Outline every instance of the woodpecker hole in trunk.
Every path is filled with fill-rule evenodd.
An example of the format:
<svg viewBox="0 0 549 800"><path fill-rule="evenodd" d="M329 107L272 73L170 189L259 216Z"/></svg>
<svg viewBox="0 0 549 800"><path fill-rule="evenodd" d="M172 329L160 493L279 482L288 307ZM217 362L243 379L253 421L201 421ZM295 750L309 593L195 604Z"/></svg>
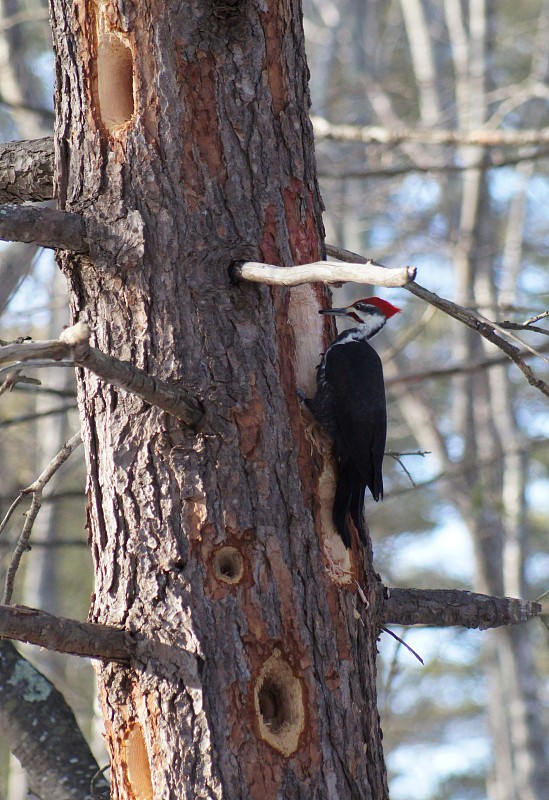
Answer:
<svg viewBox="0 0 549 800"><path fill-rule="evenodd" d="M242 580L244 569L243 559L241 554L235 547L229 546L225 546L215 552L213 558L213 568L215 576L217 579L229 584L237 584Z"/></svg>
<svg viewBox="0 0 549 800"><path fill-rule="evenodd" d="M112 133L116 132L131 121L135 110L134 93L134 78L133 57L131 49L120 33L100 30L98 34L97 49L97 66L96 89L97 100L101 119L106 128Z"/></svg>
<svg viewBox="0 0 549 800"><path fill-rule="evenodd" d="M280 656L279 652L275 651L265 664L256 682L254 694L255 707L261 738L285 756L290 756L298 749L300 737L304 727L305 716L304 711L302 683L293 673L290 667Z"/></svg>
<svg viewBox="0 0 549 800"><path fill-rule="evenodd" d="M133 800L153 800L153 792L148 754L142 729L139 724L134 723L128 729L122 751L123 763L125 763L128 782L128 796Z"/></svg>

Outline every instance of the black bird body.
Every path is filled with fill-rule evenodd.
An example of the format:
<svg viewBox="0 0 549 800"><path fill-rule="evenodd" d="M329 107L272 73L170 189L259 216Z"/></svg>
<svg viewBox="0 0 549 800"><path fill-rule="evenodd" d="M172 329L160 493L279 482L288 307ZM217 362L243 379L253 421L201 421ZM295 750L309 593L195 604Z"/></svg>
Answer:
<svg viewBox="0 0 549 800"><path fill-rule="evenodd" d="M333 507L333 521L347 548L351 546L351 535L348 524L349 513L362 540L366 538L363 515L365 491L367 487L376 501L383 498L382 464L385 447L387 424L385 392L381 359L369 341L383 326L388 318L400 310L380 298L366 298L345 309L331 309L320 312L346 316L360 323L358 327L345 331L336 338L324 355L317 371L317 390L314 398L305 401L316 419L324 428L333 441L338 464L337 486Z"/></svg>

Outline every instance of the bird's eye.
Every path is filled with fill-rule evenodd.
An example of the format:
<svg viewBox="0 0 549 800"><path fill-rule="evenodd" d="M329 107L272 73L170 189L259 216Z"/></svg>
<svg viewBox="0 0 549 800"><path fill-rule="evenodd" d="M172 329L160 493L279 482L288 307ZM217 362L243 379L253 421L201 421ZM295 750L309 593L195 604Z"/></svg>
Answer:
<svg viewBox="0 0 549 800"><path fill-rule="evenodd" d="M370 313L371 311L371 307L364 303L360 302L355 305L356 310L363 311L363 312Z"/></svg>

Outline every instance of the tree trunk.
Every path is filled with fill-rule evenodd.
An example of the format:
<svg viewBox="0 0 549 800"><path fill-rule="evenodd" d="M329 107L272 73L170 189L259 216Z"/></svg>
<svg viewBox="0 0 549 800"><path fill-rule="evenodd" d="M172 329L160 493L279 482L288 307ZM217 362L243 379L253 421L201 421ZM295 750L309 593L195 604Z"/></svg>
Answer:
<svg viewBox="0 0 549 800"><path fill-rule="evenodd" d="M89 523L96 578L91 619L123 626L143 638L140 658L129 668L112 665L98 667L115 798L385 798L387 793L375 692L375 662L380 586L371 568L371 551L348 560L330 531L331 467L301 418L295 386L310 390L326 336L316 312L321 293L311 288L290 291L230 283L230 262L249 258L284 265L317 260L322 253L321 202L316 181L300 6L296 0L174 4L51 0L57 81L57 192L60 206L87 216L91 257L62 256L61 263L70 283L73 317L88 316L97 347L195 392L207 410L197 431L82 372L79 379L79 399L89 475Z"/></svg>

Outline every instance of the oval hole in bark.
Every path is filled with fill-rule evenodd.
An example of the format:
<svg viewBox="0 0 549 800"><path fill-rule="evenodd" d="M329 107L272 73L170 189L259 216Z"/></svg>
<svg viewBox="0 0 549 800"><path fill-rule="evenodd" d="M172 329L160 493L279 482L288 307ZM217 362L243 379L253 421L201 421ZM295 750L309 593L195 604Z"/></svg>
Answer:
<svg viewBox="0 0 549 800"><path fill-rule="evenodd" d="M102 31L98 33L97 54L97 92L99 107L99 112L103 123L111 133L115 131L130 121L134 112L133 65L132 51L121 35L110 32Z"/></svg>
<svg viewBox="0 0 549 800"><path fill-rule="evenodd" d="M226 583L233 584L239 583L243 576L244 569L242 556L236 547L225 546L215 552L213 558L213 569L216 578Z"/></svg>
<svg viewBox="0 0 549 800"><path fill-rule="evenodd" d="M124 751L123 756L126 766L129 785L130 797L134 800L153 800L153 793L149 761L145 742L142 730L139 724L135 723L129 728L124 746Z"/></svg>
<svg viewBox="0 0 549 800"><path fill-rule="evenodd" d="M279 652L275 651L274 655L266 662L256 682L254 695L255 707L261 738L274 748L286 756L292 755L298 748L300 736L304 728L304 717L303 694L301 681L294 675L290 667L280 656Z"/></svg>

